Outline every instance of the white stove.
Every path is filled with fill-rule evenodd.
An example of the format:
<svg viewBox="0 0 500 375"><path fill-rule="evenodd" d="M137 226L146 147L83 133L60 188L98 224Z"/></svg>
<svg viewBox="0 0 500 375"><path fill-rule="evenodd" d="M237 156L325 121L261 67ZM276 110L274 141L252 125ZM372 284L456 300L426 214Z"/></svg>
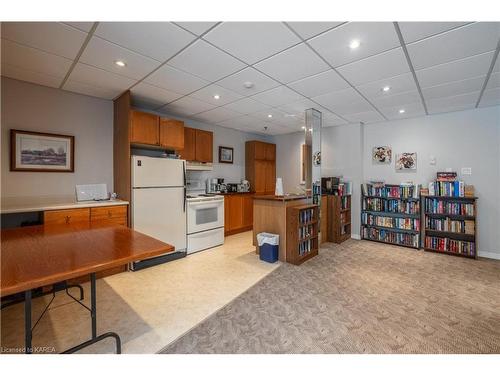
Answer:
<svg viewBox="0 0 500 375"><path fill-rule="evenodd" d="M224 198L222 195L210 194L206 194L204 190L204 184L199 180L187 180L188 189L186 198L187 202L187 253L189 254L224 244Z"/></svg>

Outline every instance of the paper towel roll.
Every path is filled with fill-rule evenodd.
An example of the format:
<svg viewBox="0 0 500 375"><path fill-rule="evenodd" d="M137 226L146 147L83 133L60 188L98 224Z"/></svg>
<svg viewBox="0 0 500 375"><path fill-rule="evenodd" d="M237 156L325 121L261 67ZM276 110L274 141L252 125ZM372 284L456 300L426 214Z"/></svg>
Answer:
<svg viewBox="0 0 500 375"><path fill-rule="evenodd" d="M279 178L279 176L276 180L275 191L275 195L278 196L282 196L284 195L283 186L282 178Z"/></svg>

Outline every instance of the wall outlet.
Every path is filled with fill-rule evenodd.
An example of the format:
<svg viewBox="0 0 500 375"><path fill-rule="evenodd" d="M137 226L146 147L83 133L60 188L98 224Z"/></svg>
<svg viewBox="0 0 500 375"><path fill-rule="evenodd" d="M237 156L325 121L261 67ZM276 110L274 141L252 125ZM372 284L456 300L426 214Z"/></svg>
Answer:
<svg viewBox="0 0 500 375"><path fill-rule="evenodd" d="M472 169L469 167L465 167L467 168L461 168L461 174L464 175L472 175Z"/></svg>

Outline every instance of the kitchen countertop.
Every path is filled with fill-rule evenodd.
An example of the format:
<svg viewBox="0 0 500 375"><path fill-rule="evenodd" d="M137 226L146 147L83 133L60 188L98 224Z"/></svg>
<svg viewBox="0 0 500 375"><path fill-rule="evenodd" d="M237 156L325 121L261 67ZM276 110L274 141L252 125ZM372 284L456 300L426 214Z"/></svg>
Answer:
<svg viewBox="0 0 500 375"><path fill-rule="evenodd" d="M14 213L31 212L55 210L96 207L122 205L127 205L130 203L122 200L94 201L77 202L74 196L42 196L40 197L2 197L0 213L3 214Z"/></svg>
<svg viewBox="0 0 500 375"><path fill-rule="evenodd" d="M225 193L217 193L220 195L225 195L223 196L230 195L234 195L251 194L255 194L252 192L229 192Z"/></svg>
<svg viewBox="0 0 500 375"><path fill-rule="evenodd" d="M303 199L309 198L305 195L287 195L283 196L269 195L255 195L253 200L265 200L280 201L284 202Z"/></svg>

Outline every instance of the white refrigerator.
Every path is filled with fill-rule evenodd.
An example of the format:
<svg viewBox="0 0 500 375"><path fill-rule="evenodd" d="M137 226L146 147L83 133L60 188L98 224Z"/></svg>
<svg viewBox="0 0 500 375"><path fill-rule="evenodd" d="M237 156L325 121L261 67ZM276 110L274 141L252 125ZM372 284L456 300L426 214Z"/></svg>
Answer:
<svg viewBox="0 0 500 375"><path fill-rule="evenodd" d="M139 156L133 155L131 164L132 194L132 225L133 229L143 233L174 246L176 251L186 251L186 172L184 160Z"/></svg>

